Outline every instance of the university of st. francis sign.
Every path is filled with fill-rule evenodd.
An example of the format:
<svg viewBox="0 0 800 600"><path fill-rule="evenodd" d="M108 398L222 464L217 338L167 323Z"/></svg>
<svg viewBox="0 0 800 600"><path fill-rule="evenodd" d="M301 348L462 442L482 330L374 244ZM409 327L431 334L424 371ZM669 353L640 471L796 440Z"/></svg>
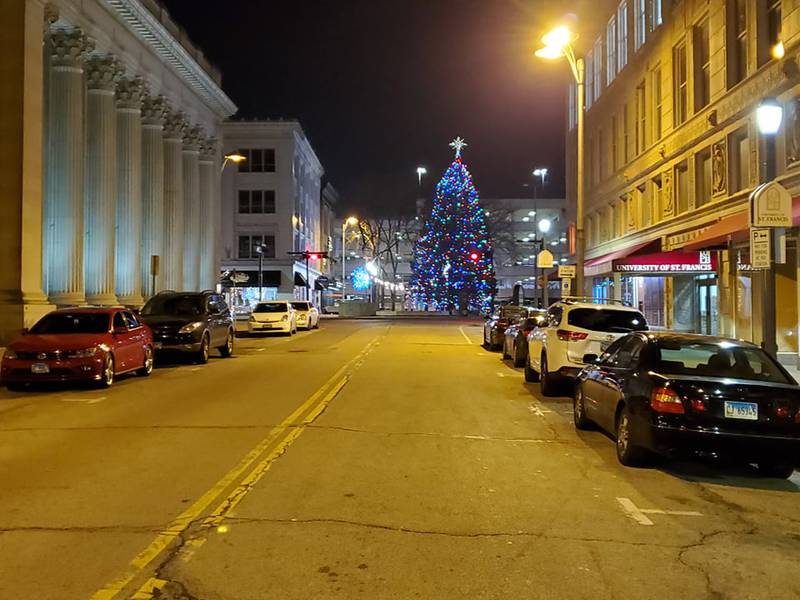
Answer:
<svg viewBox="0 0 800 600"><path fill-rule="evenodd" d="M716 272L717 266L716 253L709 251L685 252L673 251L645 255L633 256L613 261L613 272L649 275L691 273L711 273Z"/></svg>
<svg viewBox="0 0 800 600"><path fill-rule="evenodd" d="M788 190L778 182L774 181L759 185L750 195L750 228L772 228L793 227L793 200Z"/></svg>

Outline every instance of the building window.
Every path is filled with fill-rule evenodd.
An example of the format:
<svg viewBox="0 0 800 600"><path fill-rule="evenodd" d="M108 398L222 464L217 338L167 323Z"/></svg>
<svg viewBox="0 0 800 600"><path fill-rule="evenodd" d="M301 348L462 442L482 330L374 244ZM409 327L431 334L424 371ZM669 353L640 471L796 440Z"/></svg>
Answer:
<svg viewBox="0 0 800 600"><path fill-rule="evenodd" d="M585 106L586 110L590 110L592 103L594 90L593 85L594 78L593 77L594 72L593 65L593 58L592 51L586 54L585 63L585 86L584 90L585 100Z"/></svg>
<svg viewBox="0 0 800 600"><path fill-rule="evenodd" d="M594 44L593 53L594 61L593 68L594 72L593 77L593 84L594 88L593 99L595 102L599 99L602 89L602 70L603 62L602 41L599 37Z"/></svg>
<svg viewBox="0 0 800 600"><path fill-rule="evenodd" d="M662 0L648 0L647 10L648 16L648 22L649 32L653 31L662 24Z"/></svg>
<svg viewBox="0 0 800 600"><path fill-rule="evenodd" d="M570 83L568 89L568 121L569 129L571 130L575 128L577 123L577 94L576 85L573 79Z"/></svg>
<svg viewBox="0 0 800 600"><path fill-rule="evenodd" d="M710 63L709 40L709 23L707 18L694 27L693 59L694 67L694 108L696 112L709 104L710 98Z"/></svg>
<svg viewBox="0 0 800 600"><path fill-rule="evenodd" d="M746 127L735 132L731 135L729 141L730 157L729 192L733 193L750 187L750 148L748 132Z"/></svg>
<svg viewBox="0 0 800 600"><path fill-rule="evenodd" d="M617 72L617 57L616 52L617 46L616 39L617 35L616 28L616 16L612 15L607 25L606 38L606 77L607 85L613 81Z"/></svg>
<svg viewBox="0 0 800 600"><path fill-rule="evenodd" d="M762 0L757 3L757 16L759 25L758 34L758 65L761 66L771 59L774 46L781 41L781 0Z"/></svg>
<svg viewBox="0 0 800 600"><path fill-rule="evenodd" d="M265 258L275 258L275 235L257 235L240 235L238 238L238 255L239 259L257 259L259 255L256 249L259 245L263 248L262 256Z"/></svg>
<svg viewBox="0 0 800 600"><path fill-rule="evenodd" d="M274 149L240 149L239 153L247 159L238 164L238 169L240 173L262 172L275 172L276 165Z"/></svg>
<svg viewBox="0 0 800 600"><path fill-rule="evenodd" d="M744 79L747 74L747 50L748 38L747 5L747 0L729 0L727 6L727 64L728 88L732 87Z"/></svg>
<svg viewBox="0 0 800 600"><path fill-rule="evenodd" d="M645 81L643 79L636 89L636 111L635 109L636 127L635 137L636 145L636 153L639 154L643 152L647 146L646 133L646 110L647 106L646 101Z"/></svg>
<svg viewBox="0 0 800 600"><path fill-rule="evenodd" d="M675 125L680 125L687 119L687 67L686 48L685 41L681 41L673 50L673 67L674 89L674 105L673 109Z"/></svg>
<svg viewBox="0 0 800 600"><path fill-rule="evenodd" d="M662 92L662 78L660 64L651 71L651 83L653 110L653 117L652 121L653 127L653 140L654 142L660 139L663 131L662 127L662 107L663 103Z"/></svg>
<svg viewBox="0 0 800 600"><path fill-rule="evenodd" d="M695 156L695 178L696 182L695 199L695 203L698 207L707 203L711 200L712 190L712 176L711 155L710 148L706 148Z"/></svg>
<svg viewBox="0 0 800 600"><path fill-rule="evenodd" d="M628 163L630 157L629 150L629 117L628 104L623 104L622 131L622 143L623 161L623 165Z"/></svg>
<svg viewBox="0 0 800 600"><path fill-rule="evenodd" d="M637 50L645 43L646 37L646 27L647 23L646 6L647 0L633 0L634 6L634 49Z"/></svg>
<svg viewBox="0 0 800 600"><path fill-rule="evenodd" d="M675 167L675 177L674 175L677 214L682 214L688 211L690 206L688 172L688 166L685 160Z"/></svg>
<svg viewBox="0 0 800 600"><path fill-rule="evenodd" d="M651 199L652 221L653 224L657 223L662 219L664 212L665 204L664 202L662 177L659 175L652 180L652 195Z"/></svg>
<svg viewBox="0 0 800 600"><path fill-rule="evenodd" d="M619 72L626 66L628 58L628 27L627 0L623 0L619 5L617 11L617 62L618 60L617 72Z"/></svg>
<svg viewBox="0 0 800 600"><path fill-rule="evenodd" d="M239 214L271 214L275 213L275 190L240 190L238 196L238 210Z"/></svg>

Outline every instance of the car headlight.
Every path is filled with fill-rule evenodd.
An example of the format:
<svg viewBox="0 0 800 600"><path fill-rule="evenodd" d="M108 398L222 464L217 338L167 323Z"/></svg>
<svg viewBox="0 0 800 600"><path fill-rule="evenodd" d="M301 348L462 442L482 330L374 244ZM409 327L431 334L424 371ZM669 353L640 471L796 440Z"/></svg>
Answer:
<svg viewBox="0 0 800 600"><path fill-rule="evenodd" d="M13 360L18 358L17 354L12 350L6 350L2 357L5 359L9 359Z"/></svg>
<svg viewBox="0 0 800 600"><path fill-rule="evenodd" d="M281 319L281 321L285 322L288 321L288 315L283 315Z"/></svg>
<svg viewBox="0 0 800 600"><path fill-rule="evenodd" d="M84 349L81 350L71 351L67 353L67 358L89 358L93 356L97 353L97 347L92 347Z"/></svg>
<svg viewBox="0 0 800 600"><path fill-rule="evenodd" d="M204 323L200 321L196 322L193 322L182 327L178 332L182 334L193 333L204 325Z"/></svg>
<svg viewBox="0 0 800 600"><path fill-rule="evenodd" d="M251 322L257 322L257 319L252 315L250 315L249 320Z"/></svg>

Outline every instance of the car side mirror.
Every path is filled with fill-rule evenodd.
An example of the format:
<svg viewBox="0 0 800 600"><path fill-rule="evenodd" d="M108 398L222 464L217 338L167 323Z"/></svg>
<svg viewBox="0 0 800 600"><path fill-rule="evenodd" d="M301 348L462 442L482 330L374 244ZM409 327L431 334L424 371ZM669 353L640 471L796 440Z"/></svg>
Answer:
<svg viewBox="0 0 800 600"><path fill-rule="evenodd" d="M588 353L583 355L582 360L585 364L592 364L597 363L598 359L598 355L593 353Z"/></svg>

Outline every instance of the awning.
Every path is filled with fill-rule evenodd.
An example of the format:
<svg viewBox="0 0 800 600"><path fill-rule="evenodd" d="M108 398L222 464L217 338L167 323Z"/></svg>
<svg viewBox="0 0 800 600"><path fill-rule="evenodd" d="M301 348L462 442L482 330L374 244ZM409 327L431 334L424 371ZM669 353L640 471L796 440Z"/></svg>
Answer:
<svg viewBox="0 0 800 600"><path fill-rule="evenodd" d="M222 284L229 287L258 287L259 278L259 274L258 270L230 270L228 276L221 279ZM271 270L263 270L262 275L263 288L278 288L281 284L281 271Z"/></svg>
<svg viewBox="0 0 800 600"><path fill-rule="evenodd" d="M584 275L591 277L612 273L614 261L623 258L633 255L645 249L652 251L656 251L660 249L660 240L652 240L639 243L614 252L610 253L585 261Z"/></svg>
<svg viewBox="0 0 800 600"><path fill-rule="evenodd" d="M295 286L306 287L306 281L304 277L298 272L294 272L294 284Z"/></svg>

